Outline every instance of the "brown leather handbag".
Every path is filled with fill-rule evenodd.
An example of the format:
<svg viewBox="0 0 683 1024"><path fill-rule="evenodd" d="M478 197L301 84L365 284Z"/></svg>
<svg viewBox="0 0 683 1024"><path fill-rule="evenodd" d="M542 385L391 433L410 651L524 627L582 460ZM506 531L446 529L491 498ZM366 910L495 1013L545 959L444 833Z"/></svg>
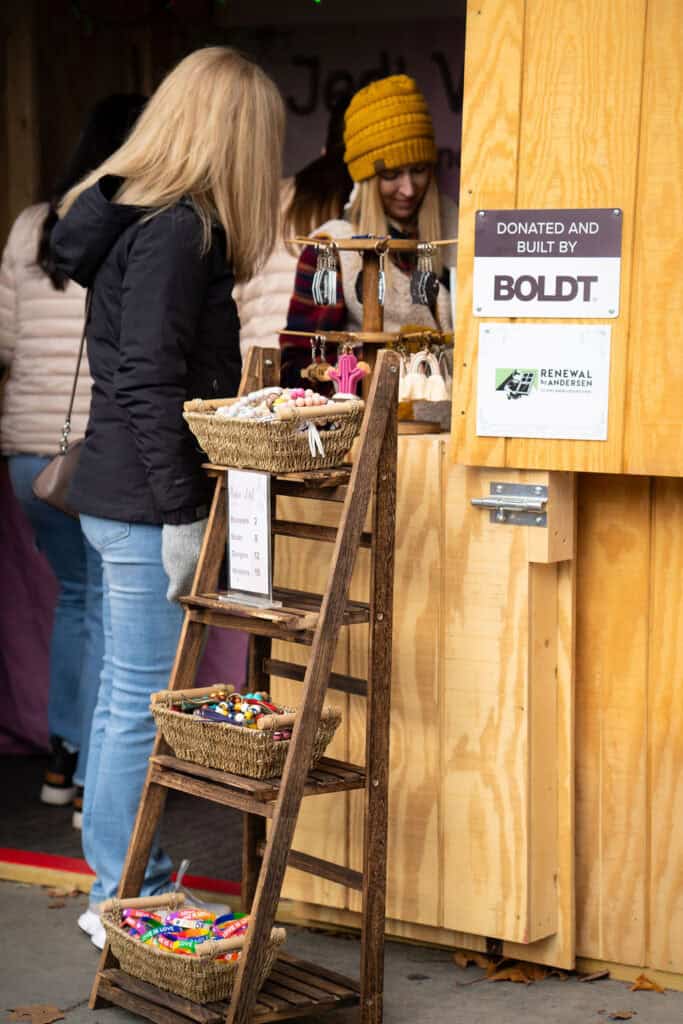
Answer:
<svg viewBox="0 0 683 1024"><path fill-rule="evenodd" d="M62 431L58 453L40 472L33 481L32 488L34 495L53 507L74 518L78 518L78 512L69 505L67 498L68 491L77 467L81 452L82 439L70 444L69 437L71 429L71 418L90 314L91 294L89 290L86 298L84 327L80 343L74 379L71 392L67 414Z"/></svg>

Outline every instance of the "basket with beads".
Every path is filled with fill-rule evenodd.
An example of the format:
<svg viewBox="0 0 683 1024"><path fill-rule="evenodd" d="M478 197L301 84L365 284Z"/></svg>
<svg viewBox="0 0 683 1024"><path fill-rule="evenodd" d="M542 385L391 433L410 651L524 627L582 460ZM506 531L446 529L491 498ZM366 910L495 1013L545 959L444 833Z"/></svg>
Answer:
<svg viewBox="0 0 683 1024"><path fill-rule="evenodd" d="M198 1003L220 1001L230 996L238 970L241 949L244 944L249 921L248 916L237 919L230 912L220 919L209 911L185 906L185 894L173 892L154 897L141 897L124 900L113 899L101 904L100 913L111 951L124 971L133 976ZM274 964L278 950L285 940L285 930L273 927L262 957L259 974L259 986L263 984Z"/></svg>
<svg viewBox="0 0 683 1024"><path fill-rule="evenodd" d="M331 400L308 389L284 389L273 386L236 399L196 399L184 403L184 419L213 464L276 473L298 472L337 467L343 462L360 428L365 404L353 395L336 395Z"/></svg>
<svg viewBox="0 0 683 1024"><path fill-rule="evenodd" d="M273 704L266 693L236 694L232 686L216 686L200 689L162 691L151 695L151 710L162 735L178 758L212 768L256 779L281 777L289 749L291 733L296 718L296 709ZM312 765L323 756L341 720L341 712L332 707L324 707L314 742Z"/></svg>

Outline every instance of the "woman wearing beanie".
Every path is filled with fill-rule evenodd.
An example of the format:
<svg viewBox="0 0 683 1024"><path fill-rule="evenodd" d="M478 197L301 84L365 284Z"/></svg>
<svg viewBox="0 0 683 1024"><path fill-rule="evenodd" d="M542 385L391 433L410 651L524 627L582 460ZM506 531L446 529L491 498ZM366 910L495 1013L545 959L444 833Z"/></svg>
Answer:
<svg viewBox="0 0 683 1024"><path fill-rule="evenodd" d="M345 219L326 222L315 233L343 239L358 234L430 240L455 237L457 230L457 208L451 199L439 195L435 173L437 152L431 118L426 102L414 80L402 74L375 81L355 94L345 114L345 160L355 185ZM290 302L286 328L314 333L323 330L360 330L362 323L361 289L360 284L361 257L358 253L340 252L336 305L317 306L312 299L312 283L316 265L315 247L304 248L298 262L294 293ZM441 285L435 302L429 307L412 301L410 283L416 255L392 254L386 265L385 330L393 332L410 323L446 330L452 327L451 305L444 266L455 266L455 246L439 250L432 263ZM306 338L296 339L284 335L281 343L283 347L283 378L286 384L294 383L301 368L310 361L310 347Z"/></svg>

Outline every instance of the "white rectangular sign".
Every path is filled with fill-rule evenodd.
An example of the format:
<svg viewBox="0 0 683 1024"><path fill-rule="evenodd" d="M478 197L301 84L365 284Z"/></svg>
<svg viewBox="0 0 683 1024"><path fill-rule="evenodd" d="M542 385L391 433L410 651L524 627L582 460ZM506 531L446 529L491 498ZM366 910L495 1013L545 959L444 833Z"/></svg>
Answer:
<svg viewBox="0 0 683 1024"><path fill-rule="evenodd" d="M474 315L480 317L496 316L556 318L615 318L619 313L622 219L620 208L576 210L479 210L476 215L473 296Z"/></svg>
<svg viewBox="0 0 683 1024"><path fill-rule="evenodd" d="M607 440L611 330L609 325L480 324L477 395L477 435L484 436L590 440Z"/></svg>
<svg viewBox="0 0 683 1024"><path fill-rule="evenodd" d="M228 586L230 592L243 593L267 600L272 597L271 562L271 515L270 474L253 471L230 469L227 474L227 556Z"/></svg>

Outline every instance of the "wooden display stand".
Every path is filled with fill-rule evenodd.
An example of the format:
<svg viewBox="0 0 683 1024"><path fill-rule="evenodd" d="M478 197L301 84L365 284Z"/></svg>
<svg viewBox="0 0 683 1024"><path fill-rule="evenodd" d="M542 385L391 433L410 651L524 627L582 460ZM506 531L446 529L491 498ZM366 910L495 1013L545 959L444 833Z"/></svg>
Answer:
<svg viewBox="0 0 683 1024"><path fill-rule="evenodd" d="M270 675L303 681L300 706L283 777L260 781L207 768L174 757L158 733L120 885L119 898L138 895L169 788L241 810L244 820L242 899L251 916L235 987L229 1002L199 1005L134 978L120 970L109 948L105 947L93 987L91 1009L112 1003L163 1024L243 1024L296 1018L346 1006L359 1005L362 1024L380 1024L383 1016L383 964L386 876L386 857L396 481L398 355L384 350L378 356L353 467L272 477L273 494L343 503L338 529L273 519L273 533L334 543L328 584L323 595L290 590L274 592L282 607L267 609L224 604L216 593L226 545L226 467L209 466L217 482L207 529L190 595L183 599L186 614L168 689L183 690L193 686L206 628L210 625L250 632L249 690L267 689ZM257 991L258 963L275 918L287 864L359 891L362 895L361 984L283 953L261 991ZM290 849L302 797L364 789L364 871L360 872ZM327 688L366 696L366 767L324 757L313 770L307 770ZM341 625L369 622L369 667L367 680L330 672ZM356 555L360 546L370 548L372 564L369 603L347 600ZM307 668L270 659L273 638L312 646ZM363 529L373 493L372 532ZM266 818L272 823L266 840Z"/></svg>
<svg viewBox="0 0 683 1024"><path fill-rule="evenodd" d="M419 240L383 238L357 238L329 239L320 237L298 238L291 240L295 245L314 246L333 241L337 250L359 252L362 259L362 299L363 317L362 328L359 332L325 331L314 332L284 331L284 334L309 336L313 333L333 342L343 341L350 337L363 346L364 358L372 371L376 362L378 351L401 340L400 332L384 332L384 310L379 298L380 265L383 255L392 252L417 252ZM399 421L398 433L439 433L442 429L437 422ZM361 381L362 396L366 399L369 392L370 376ZM457 243L457 238L430 243L436 246L452 245Z"/></svg>

